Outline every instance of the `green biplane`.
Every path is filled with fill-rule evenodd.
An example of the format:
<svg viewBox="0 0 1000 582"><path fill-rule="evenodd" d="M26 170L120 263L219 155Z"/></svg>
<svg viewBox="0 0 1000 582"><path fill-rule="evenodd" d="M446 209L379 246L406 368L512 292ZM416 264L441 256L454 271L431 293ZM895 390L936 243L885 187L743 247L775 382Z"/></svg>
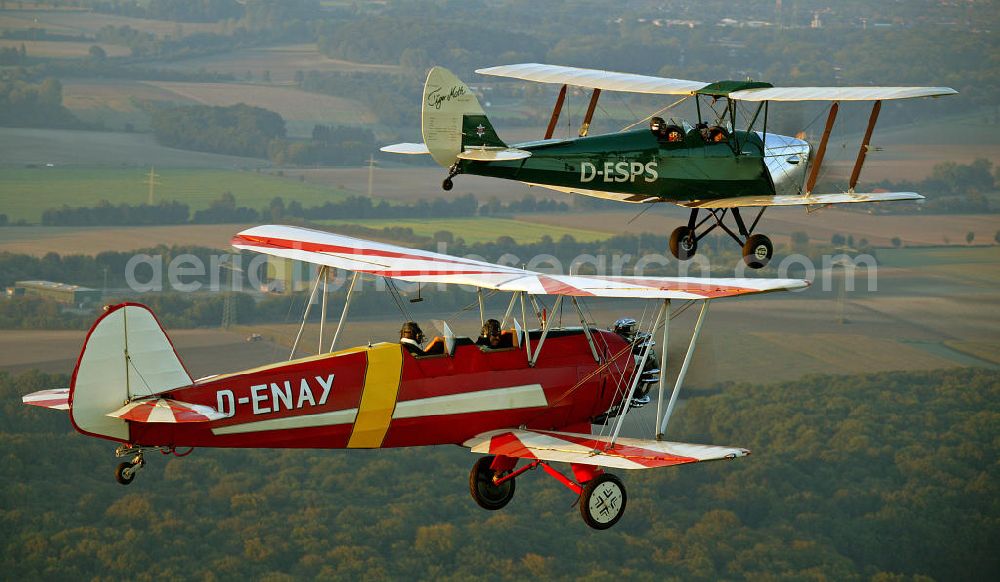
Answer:
<svg viewBox="0 0 1000 582"><path fill-rule="evenodd" d="M699 239L718 227L742 246L745 264L759 269L770 261L774 249L768 236L753 233L768 206L804 206L923 199L914 192L855 193L882 101L956 94L947 87L807 87L781 88L759 82L724 81L708 84L702 82L530 63L479 69L480 74L562 85L543 140L509 145L499 138L471 89L449 71L438 66L429 71L422 98L422 144L404 143L383 147L382 151L404 154L428 154L449 171L442 188L451 190L455 175L470 174L506 179L560 191L632 203L668 202L691 209L688 222L671 232L670 252L681 261L695 256ZM683 121L669 123L658 117L651 117L649 127L590 137L588 131L602 90L693 97L697 107L697 122L693 125ZM875 101L846 193L818 194L813 191L841 101ZM832 101L821 140L814 154L808 141L767 132L768 108L771 101ZM593 90L578 139L552 139L569 85ZM703 118L702 100L725 105L720 114L710 106L714 119ZM753 103L753 113L738 121L737 102ZM739 210L747 206L761 209L748 224ZM724 223L730 214L736 230ZM735 129L743 121L745 130Z"/></svg>

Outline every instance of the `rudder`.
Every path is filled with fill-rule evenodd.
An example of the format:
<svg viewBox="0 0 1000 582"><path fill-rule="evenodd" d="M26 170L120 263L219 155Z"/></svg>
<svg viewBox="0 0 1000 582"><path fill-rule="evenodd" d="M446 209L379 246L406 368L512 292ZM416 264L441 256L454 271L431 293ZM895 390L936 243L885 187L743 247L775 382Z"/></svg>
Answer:
<svg viewBox="0 0 1000 582"><path fill-rule="evenodd" d="M192 379L177 355L169 339L148 307L135 303L123 303L109 308L95 323L88 334L74 371L69 393L70 417L75 428L85 434L125 441L130 440L127 421L106 416L135 398L148 396L192 384Z"/></svg>
<svg viewBox="0 0 1000 582"><path fill-rule="evenodd" d="M433 159L443 167L450 167L466 147L507 148L506 144L500 140L471 89L446 68L434 67L429 72L424 87L421 125L423 140Z"/></svg>

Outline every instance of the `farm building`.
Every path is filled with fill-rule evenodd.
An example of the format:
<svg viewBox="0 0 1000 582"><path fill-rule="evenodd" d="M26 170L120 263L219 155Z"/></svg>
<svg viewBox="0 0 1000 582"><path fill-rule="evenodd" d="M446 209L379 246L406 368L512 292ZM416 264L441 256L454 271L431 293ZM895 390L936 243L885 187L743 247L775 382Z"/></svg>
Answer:
<svg viewBox="0 0 1000 582"><path fill-rule="evenodd" d="M69 284L47 281L39 281L19 281L15 283L13 295L39 296L49 298L61 303L78 305L100 301L102 294L100 290Z"/></svg>

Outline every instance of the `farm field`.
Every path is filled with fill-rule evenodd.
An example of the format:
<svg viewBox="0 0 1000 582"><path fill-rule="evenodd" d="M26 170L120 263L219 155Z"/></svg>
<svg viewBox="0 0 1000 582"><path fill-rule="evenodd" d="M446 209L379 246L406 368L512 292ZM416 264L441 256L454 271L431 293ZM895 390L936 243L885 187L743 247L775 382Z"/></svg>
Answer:
<svg viewBox="0 0 1000 582"><path fill-rule="evenodd" d="M276 83L288 83L294 81L295 71L346 72L367 72L396 73L400 71L399 66L390 65L359 63L328 58L320 53L314 43L247 48L217 55L186 59L166 64L165 68L189 72L206 71L232 75L242 80L248 71L257 79L261 79L265 71L269 72L271 80Z"/></svg>
<svg viewBox="0 0 1000 582"><path fill-rule="evenodd" d="M150 166L161 168L252 168L267 165L267 160L176 149L158 145L151 134L112 133L108 132L19 128L0 128L0 173L11 167L22 169L26 166L43 166L50 163L58 166L85 167L87 172L105 172L102 168L119 169L126 167L144 168L147 173Z"/></svg>
<svg viewBox="0 0 1000 582"><path fill-rule="evenodd" d="M128 26L136 30L152 33L158 36L180 34L184 36L204 32L224 32L226 24L222 22L216 23L186 23L180 24L168 21L136 18L107 14L95 13L67 7L40 9L13 10L13 3L9 3L6 10L0 12L0 29L18 29L43 28L52 33L75 35L84 34L93 35L106 26Z"/></svg>
<svg viewBox="0 0 1000 582"><path fill-rule="evenodd" d="M88 57L90 47L96 45L101 47L108 57L121 57L130 55L130 49L124 46L101 43L65 41L44 41L0 39L0 47L18 48L23 44L29 58L84 58Z"/></svg>
<svg viewBox="0 0 1000 582"><path fill-rule="evenodd" d="M99 125L114 131L125 131L128 123L134 131L150 131L150 116L145 105L168 103L179 105L197 104L197 102L140 81L122 80L82 80L76 79L63 82L63 104L83 121Z"/></svg>
<svg viewBox="0 0 1000 582"><path fill-rule="evenodd" d="M94 206L103 199L115 204L125 203L136 204L146 203L148 197L148 187L144 183L148 175L148 168L131 168L85 169L54 167L35 168L0 168L0 203L11 221L23 219L33 224L38 224L45 209L66 205L75 206ZM345 197L343 193L290 179L249 172L229 170L163 168L156 170L158 183L155 193L155 201L177 200L188 204L193 211L206 208L224 192L230 192L235 196L237 204L257 208L265 207L275 196L283 197L286 201L297 200L309 207Z"/></svg>
<svg viewBox="0 0 1000 582"><path fill-rule="evenodd" d="M173 93L180 100L186 100L213 106L229 106L241 103L267 109L278 113L285 119L289 135L300 136L311 136L314 124L371 125L379 119L362 103L349 99L306 92L291 87L255 84L225 83L201 83L149 81L145 84Z"/></svg>
<svg viewBox="0 0 1000 582"><path fill-rule="evenodd" d="M400 227L413 229L414 234L421 236L432 236L439 231L451 231L457 238L461 237L468 243L491 242L502 236L509 236L519 243L537 242L544 236L549 236L556 241L566 235L572 236L578 241L595 241L608 238L613 234L604 231L545 225L513 219L484 217L470 217L468 218L434 219L349 219L320 221L320 223L334 227L340 224L356 224L370 228Z"/></svg>
<svg viewBox="0 0 1000 582"><path fill-rule="evenodd" d="M875 215L832 208L812 213L796 208L771 208L766 211L757 230L776 240L786 240L791 233L798 231L806 232L813 241L828 243L834 234L853 235L856 242L865 237L874 246L890 247L892 238L899 237L903 246L912 246L960 244L964 246L966 234L971 231L975 234L974 244L992 244L1000 225L1000 218L994 215ZM686 220L688 211L668 204L662 204L636 217L643 208L615 211L517 216L522 220L583 228L602 228L618 232L658 232L668 235L671 230Z"/></svg>
<svg viewBox="0 0 1000 582"><path fill-rule="evenodd" d="M40 256L53 252L62 255L77 254L94 255L107 251L122 251L149 248L158 246L189 245L220 249L229 252L231 237L241 230L256 225L214 225L181 225L134 227L6 227L0 228L0 252L7 252Z"/></svg>

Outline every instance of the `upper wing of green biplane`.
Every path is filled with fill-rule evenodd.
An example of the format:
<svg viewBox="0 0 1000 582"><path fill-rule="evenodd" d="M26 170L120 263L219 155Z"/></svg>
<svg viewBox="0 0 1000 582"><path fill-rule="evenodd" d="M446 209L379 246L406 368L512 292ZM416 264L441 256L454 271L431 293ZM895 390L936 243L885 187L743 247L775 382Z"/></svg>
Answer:
<svg viewBox="0 0 1000 582"><path fill-rule="evenodd" d="M681 95L691 95L699 93L710 95L724 95L734 100L753 101L873 101L942 96L956 94L956 90L946 87L770 87L765 83L756 83L765 87L732 90L732 82L710 83L599 70L534 63L522 63L478 69L477 73L544 83L563 84L587 88L635 93Z"/></svg>
<svg viewBox="0 0 1000 582"><path fill-rule="evenodd" d="M512 78L544 83L565 84L579 87L626 92L654 94L687 95L707 86L706 82L657 77L600 70L534 63L523 63L485 68L475 70L480 74Z"/></svg>

